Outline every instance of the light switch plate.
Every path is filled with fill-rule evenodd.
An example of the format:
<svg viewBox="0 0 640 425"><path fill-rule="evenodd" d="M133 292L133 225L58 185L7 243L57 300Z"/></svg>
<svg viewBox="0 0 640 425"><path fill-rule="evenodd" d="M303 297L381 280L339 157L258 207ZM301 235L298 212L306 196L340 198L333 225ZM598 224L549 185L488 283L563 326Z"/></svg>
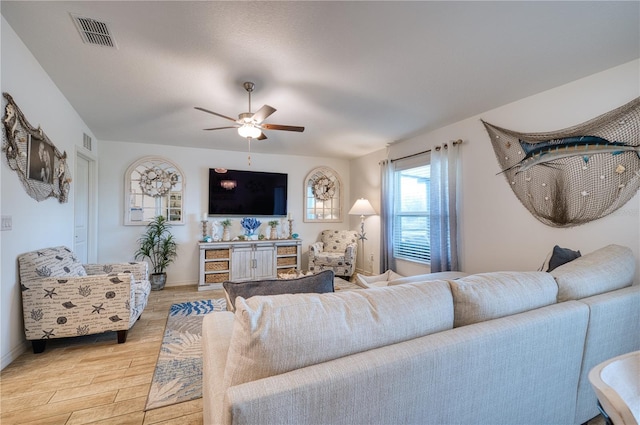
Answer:
<svg viewBox="0 0 640 425"><path fill-rule="evenodd" d="M1 216L1 231L8 231L12 230L12 216L3 216L5 215Z"/></svg>

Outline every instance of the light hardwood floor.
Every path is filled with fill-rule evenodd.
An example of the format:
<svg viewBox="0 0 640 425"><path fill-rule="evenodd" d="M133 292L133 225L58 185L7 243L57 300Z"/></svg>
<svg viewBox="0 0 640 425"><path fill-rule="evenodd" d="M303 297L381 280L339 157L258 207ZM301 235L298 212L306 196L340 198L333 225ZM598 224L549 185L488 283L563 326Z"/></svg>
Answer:
<svg viewBox="0 0 640 425"><path fill-rule="evenodd" d="M89 424L178 424L183 425L202 424L202 399L196 400L145 412L144 408L158 355L170 306L174 303L202 299L223 298L222 290L198 291L196 286L168 287L161 291L152 291L147 306L140 319L129 331L126 344L117 344L115 332L95 336L50 340L44 353L35 355L29 350L0 372L0 421L1 425L26 424L53 425Z"/></svg>
<svg viewBox="0 0 640 425"><path fill-rule="evenodd" d="M152 291L147 306L138 322L130 329L126 344L117 344L115 332L96 336L48 341L45 353L34 355L30 349L3 370L0 375L0 424L75 425L79 424L118 425L151 424L202 425L202 399L195 400L144 412L144 408L158 355L170 306L174 303L203 299L223 298L223 291L215 290L198 292L196 286L168 287L161 291ZM600 416L590 421L588 425L604 425L604 420ZM356 289L355 285L336 285L336 289Z"/></svg>

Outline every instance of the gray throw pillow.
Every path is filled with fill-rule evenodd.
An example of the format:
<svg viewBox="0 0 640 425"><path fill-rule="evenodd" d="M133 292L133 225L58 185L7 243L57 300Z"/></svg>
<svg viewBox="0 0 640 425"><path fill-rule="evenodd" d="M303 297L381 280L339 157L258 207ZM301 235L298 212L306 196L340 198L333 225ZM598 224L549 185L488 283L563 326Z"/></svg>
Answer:
<svg viewBox="0 0 640 425"><path fill-rule="evenodd" d="M247 299L253 296L262 295L297 294L298 293L323 293L334 292L334 272L331 270L326 270L319 273L294 279L274 279L238 282L228 281L223 282L223 287L231 304L230 312L235 310L235 301L236 297L240 296Z"/></svg>
<svg viewBox="0 0 640 425"><path fill-rule="evenodd" d="M562 248L557 245L553 247L553 252L549 261L549 265L546 271L549 272L556 268L573 260L580 257L581 255L580 251L574 251L570 249L566 248Z"/></svg>

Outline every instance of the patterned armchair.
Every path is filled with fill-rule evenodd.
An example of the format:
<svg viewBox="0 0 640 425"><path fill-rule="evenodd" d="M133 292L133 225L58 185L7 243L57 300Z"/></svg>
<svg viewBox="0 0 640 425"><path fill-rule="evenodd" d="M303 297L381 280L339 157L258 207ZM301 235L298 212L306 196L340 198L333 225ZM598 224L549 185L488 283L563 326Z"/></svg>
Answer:
<svg viewBox="0 0 640 425"><path fill-rule="evenodd" d="M320 241L310 245L309 252L309 270L315 273L325 270L333 270L335 275L349 277L354 273L356 262L358 233L354 231L346 230L322 230Z"/></svg>
<svg viewBox="0 0 640 425"><path fill-rule="evenodd" d="M18 257L26 340L31 340L34 353L44 352L46 339L78 336L116 331L118 343L126 342L127 332L140 316L147 303L151 285L148 280L148 266L146 262L140 262L109 264L80 264L70 249L62 246L33 251Z"/></svg>

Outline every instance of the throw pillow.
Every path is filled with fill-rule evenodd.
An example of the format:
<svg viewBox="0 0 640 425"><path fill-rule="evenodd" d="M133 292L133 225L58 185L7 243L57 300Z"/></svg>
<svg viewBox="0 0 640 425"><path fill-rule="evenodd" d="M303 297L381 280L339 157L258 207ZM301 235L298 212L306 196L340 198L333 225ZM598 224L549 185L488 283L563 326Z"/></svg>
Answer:
<svg viewBox="0 0 640 425"><path fill-rule="evenodd" d="M546 272L549 272L560 266L576 259L580 257L581 255L580 251L575 251L555 245L549 260Z"/></svg>
<svg viewBox="0 0 640 425"><path fill-rule="evenodd" d="M417 283L428 282L438 280L453 280L468 276L468 273L455 271L447 271L443 272L437 272L425 274L403 277L391 280L386 285L391 286L409 283Z"/></svg>
<svg viewBox="0 0 640 425"><path fill-rule="evenodd" d="M293 279L274 279L239 282L225 281L223 285L227 299L228 311L235 311L235 302L237 297L241 297L247 299L253 296L262 295L273 295L303 293L321 293L334 292L334 272L331 270L326 270L316 274Z"/></svg>
<svg viewBox="0 0 640 425"><path fill-rule="evenodd" d="M379 275L374 275L370 276L357 273L355 283L364 288L386 286L389 281L404 277L390 269Z"/></svg>

